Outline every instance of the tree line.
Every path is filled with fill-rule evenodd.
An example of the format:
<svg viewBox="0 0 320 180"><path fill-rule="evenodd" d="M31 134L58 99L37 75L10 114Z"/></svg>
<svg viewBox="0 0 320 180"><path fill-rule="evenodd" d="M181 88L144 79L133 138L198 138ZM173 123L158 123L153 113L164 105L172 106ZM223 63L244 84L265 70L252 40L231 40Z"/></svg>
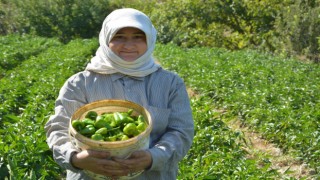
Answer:
<svg viewBox="0 0 320 180"><path fill-rule="evenodd" d="M48 37L58 37L63 43L75 38L88 38L97 37L104 18L114 9L125 7L131 7L141 10L149 16L158 30L158 42L163 43L173 43L186 48L201 46L226 48L232 50L237 50L246 48L255 49L286 57L297 57L315 62L320 62L320 0L314 0L201 0L137 0L133 1L129 0L49 0L45 1L31 0L20 1L16 0L0 0L0 34L4 35L12 33L25 33Z"/></svg>

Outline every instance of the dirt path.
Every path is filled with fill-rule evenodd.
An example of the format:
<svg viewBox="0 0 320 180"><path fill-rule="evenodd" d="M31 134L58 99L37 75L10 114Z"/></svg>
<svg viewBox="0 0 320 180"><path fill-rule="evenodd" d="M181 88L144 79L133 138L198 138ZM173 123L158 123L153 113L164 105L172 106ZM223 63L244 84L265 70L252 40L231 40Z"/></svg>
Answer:
<svg viewBox="0 0 320 180"><path fill-rule="evenodd" d="M257 160L261 161L261 165L263 165L263 159L267 158L271 163L271 168L276 170L285 176L294 178L299 179L303 178L308 179L312 179L307 177L309 177L315 173L315 172L310 169L308 169L307 165L295 159L289 155L283 154L281 149L275 146L276 145L269 142L262 138L260 134L255 132L251 130L247 127L242 126L240 120L231 120L233 121L226 122L231 129L242 132L249 143L249 144L245 149L248 153L248 158Z"/></svg>

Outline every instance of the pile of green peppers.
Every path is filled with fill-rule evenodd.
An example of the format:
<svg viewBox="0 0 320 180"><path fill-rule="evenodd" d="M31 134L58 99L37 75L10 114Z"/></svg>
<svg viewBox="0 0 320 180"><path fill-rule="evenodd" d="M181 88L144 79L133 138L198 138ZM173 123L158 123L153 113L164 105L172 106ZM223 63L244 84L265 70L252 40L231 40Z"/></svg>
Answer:
<svg viewBox="0 0 320 180"><path fill-rule="evenodd" d="M147 127L147 123L142 115L134 116L132 114L133 110L130 109L126 112L121 112L103 113L100 115L94 111L88 111L84 119L76 119L71 122L72 126L76 131L85 136L94 140L101 141L122 141L127 140L138 135L144 131Z"/></svg>

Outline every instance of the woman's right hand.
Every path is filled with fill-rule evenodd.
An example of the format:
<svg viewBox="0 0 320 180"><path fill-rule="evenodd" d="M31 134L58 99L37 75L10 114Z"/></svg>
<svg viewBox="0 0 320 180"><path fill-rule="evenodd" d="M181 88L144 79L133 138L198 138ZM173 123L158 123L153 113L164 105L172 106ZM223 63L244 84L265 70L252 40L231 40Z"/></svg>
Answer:
<svg viewBox="0 0 320 180"><path fill-rule="evenodd" d="M110 153L106 152L91 150L84 150L82 151L74 154L71 158L71 164L77 168L90 171L94 173L112 177L124 176L128 174L127 167L123 164L121 164L111 159Z"/></svg>

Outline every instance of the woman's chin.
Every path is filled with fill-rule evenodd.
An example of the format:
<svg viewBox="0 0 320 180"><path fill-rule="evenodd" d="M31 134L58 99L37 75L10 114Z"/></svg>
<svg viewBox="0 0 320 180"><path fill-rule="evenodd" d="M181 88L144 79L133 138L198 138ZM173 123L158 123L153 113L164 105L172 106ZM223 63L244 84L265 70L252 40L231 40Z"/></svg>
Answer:
<svg viewBox="0 0 320 180"><path fill-rule="evenodd" d="M125 61L130 62L134 61L139 57L131 56L119 56Z"/></svg>
<svg viewBox="0 0 320 180"><path fill-rule="evenodd" d="M136 58L134 59L128 58L124 59L123 57L123 60L128 62L132 62L136 60Z"/></svg>

